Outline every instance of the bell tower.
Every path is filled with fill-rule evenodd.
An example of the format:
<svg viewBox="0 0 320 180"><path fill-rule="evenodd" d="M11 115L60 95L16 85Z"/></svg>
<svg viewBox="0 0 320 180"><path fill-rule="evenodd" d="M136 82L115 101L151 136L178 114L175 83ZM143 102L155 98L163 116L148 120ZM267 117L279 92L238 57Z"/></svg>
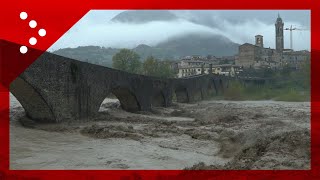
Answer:
<svg viewBox="0 0 320 180"><path fill-rule="evenodd" d="M255 45L263 48L263 36L261 35L256 35L255 38Z"/></svg>
<svg viewBox="0 0 320 180"><path fill-rule="evenodd" d="M283 30L284 24L279 14L278 13L278 17L275 24L275 30L276 40L275 38L276 42L276 51L280 53L282 53L284 48L284 43Z"/></svg>

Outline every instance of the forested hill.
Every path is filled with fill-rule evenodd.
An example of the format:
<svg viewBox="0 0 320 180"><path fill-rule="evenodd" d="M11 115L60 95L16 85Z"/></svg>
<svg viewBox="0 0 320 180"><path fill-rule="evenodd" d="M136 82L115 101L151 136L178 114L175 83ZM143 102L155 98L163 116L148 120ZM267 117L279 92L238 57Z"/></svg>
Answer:
<svg viewBox="0 0 320 180"><path fill-rule="evenodd" d="M235 55L238 50L238 44L234 43L228 39L224 37L215 35L207 35L189 34L184 36L176 37L172 38L155 46L150 46L143 44L131 49L140 55L142 61L146 59L149 56L153 56L159 59L163 59L176 60L184 56L195 55L200 55L204 56L211 55L220 56ZM53 53L67 57L105 66L111 67L112 63L112 59L113 55L117 53L121 49L114 48L110 48L95 46L82 46L75 48L66 48L55 51Z"/></svg>

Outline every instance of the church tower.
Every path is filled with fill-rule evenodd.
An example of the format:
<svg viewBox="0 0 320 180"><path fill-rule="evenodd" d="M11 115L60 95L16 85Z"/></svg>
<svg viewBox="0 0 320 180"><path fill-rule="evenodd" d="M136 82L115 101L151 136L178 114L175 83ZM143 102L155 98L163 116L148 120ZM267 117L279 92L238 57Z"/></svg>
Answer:
<svg viewBox="0 0 320 180"><path fill-rule="evenodd" d="M263 48L263 36L261 35L256 35L255 38L255 45Z"/></svg>
<svg viewBox="0 0 320 180"><path fill-rule="evenodd" d="M280 53L283 51L284 47L284 43L283 30L284 24L279 14L278 13L278 17L276 21L275 26L276 42L276 51Z"/></svg>

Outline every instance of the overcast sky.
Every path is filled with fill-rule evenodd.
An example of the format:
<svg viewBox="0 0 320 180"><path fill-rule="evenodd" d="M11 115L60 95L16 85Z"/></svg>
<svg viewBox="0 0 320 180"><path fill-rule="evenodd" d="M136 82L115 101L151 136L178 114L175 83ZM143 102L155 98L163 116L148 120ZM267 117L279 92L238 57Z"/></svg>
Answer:
<svg viewBox="0 0 320 180"><path fill-rule="evenodd" d="M306 10L269 10L265 11L239 10L235 11L227 10L199 10L195 11L191 10L170 11L180 18L176 20L167 22L162 21L150 22L142 24L136 24L116 23L109 20L123 11L117 10L93 10L88 13L51 47L49 50L56 50L61 48L93 45L118 48L132 48L140 44L155 45L172 37L189 33L206 33L219 34L225 36L234 42L241 44L246 43L254 43L254 36L260 34L264 36L264 46L274 48L275 44L275 30L274 23L279 13L284 22L284 28L292 26L304 30L298 31L293 31L293 48L296 50L302 50L306 49L310 50L310 11ZM285 48L290 48L290 35L289 31L285 31Z"/></svg>

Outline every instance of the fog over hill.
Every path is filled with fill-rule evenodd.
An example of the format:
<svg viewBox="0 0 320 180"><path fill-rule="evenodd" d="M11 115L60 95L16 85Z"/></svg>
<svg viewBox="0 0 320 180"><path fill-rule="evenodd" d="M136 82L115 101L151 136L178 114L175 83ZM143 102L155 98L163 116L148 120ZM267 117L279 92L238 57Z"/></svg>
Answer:
<svg viewBox="0 0 320 180"><path fill-rule="evenodd" d="M274 21L277 16L278 11L179 11L132 10L128 11L91 11L85 16L49 49L60 55L66 56L83 60L88 60L97 63L110 65L112 56L122 48L134 49L142 58L151 55L161 59L175 59L187 55L213 55L217 56L232 55L236 54L238 45L247 42L254 43L254 35L259 34L264 35L264 42L266 47L274 47ZM293 24L299 27L308 27L309 23L309 11L280 11L286 26ZM310 49L310 31L298 32L294 32L294 49ZM289 46L289 33L285 31L285 46ZM297 15L294 19L292 14Z"/></svg>
<svg viewBox="0 0 320 180"><path fill-rule="evenodd" d="M163 10L162 11L146 10L140 11L142 10L134 10L130 11L125 11L120 13L110 20L113 22L130 23L145 23L155 21L170 21L177 20L178 18L176 15L169 11Z"/></svg>

